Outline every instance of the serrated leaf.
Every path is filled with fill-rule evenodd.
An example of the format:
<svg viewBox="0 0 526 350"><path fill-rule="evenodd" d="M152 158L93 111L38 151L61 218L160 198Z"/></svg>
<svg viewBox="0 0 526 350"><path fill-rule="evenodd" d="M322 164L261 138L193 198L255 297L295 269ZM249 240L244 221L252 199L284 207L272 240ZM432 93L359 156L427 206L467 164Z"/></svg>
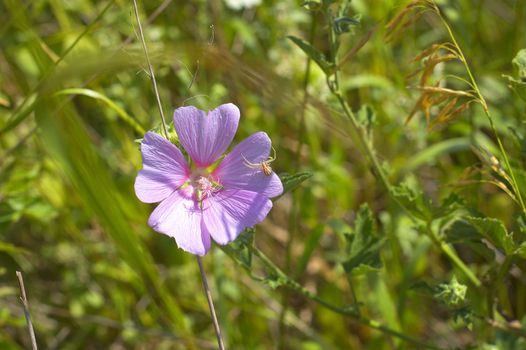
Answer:
<svg viewBox="0 0 526 350"><path fill-rule="evenodd" d="M438 285L435 290L434 297L445 304L451 306L457 305L464 301L466 294L467 290L467 286L460 284L454 275L449 283L443 283Z"/></svg>
<svg viewBox="0 0 526 350"><path fill-rule="evenodd" d="M524 259L526 259L526 242L524 242L515 250L514 254Z"/></svg>
<svg viewBox="0 0 526 350"><path fill-rule="evenodd" d="M512 63L516 71L518 78L522 81L526 83L526 47L525 49L521 49L517 54L512 61Z"/></svg>
<svg viewBox="0 0 526 350"><path fill-rule="evenodd" d="M348 242L347 256L343 264L346 273L359 274L380 269L382 266L380 255L380 250L385 240L377 238L374 234L374 229L372 213L367 204L363 204L359 210L353 228L352 233L345 235Z"/></svg>
<svg viewBox="0 0 526 350"><path fill-rule="evenodd" d="M507 254L512 254L515 248L515 244L512 237L512 234L507 232L505 225L499 220L495 218L488 218L470 217L466 217L467 221L476 228L482 236L490 241L494 245L498 248L502 249Z"/></svg>
<svg viewBox="0 0 526 350"><path fill-rule="evenodd" d="M317 63L318 66L328 75L332 74L334 67L334 65L326 59L325 55L319 51L306 41L297 37L288 35L288 38L293 42L310 58Z"/></svg>
<svg viewBox="0 0 526 350"><path fill-rule="evenodd" d="M470 330L472 330L473 326L474 315L473 311L470 306L465 306L454 311L453 316L453 320L457 322L460 321Z"/></svg>
<svg viewBox="0 0 526 350"><path fill-rule="evenodd" d="M526 49L520 50L512 61L515 70L516 76L514 77L507 75L503 75L503 77L508 79L509 85L525 102L526 100Z"/></svg>
<svg viewBox="0 0 526 350"><path fill-rule="evenodd" d="M431 218L428 207L426 204L426 200L423 193L418 186L417 181L410 178L407 180L392 188L392 193L395 198L405 207L409 210L417 217L425 221L429 221Z"/></svg>
<svg viewBox="0 0 526 350"><path fill-rule="evenodd" d="M253 244L255 236L255 228L247 228L238 236L236 240L227 245L223 246L223 250L229 255L246 268L250 268L252 261L252 254L250 248Z"/></svg>
<svg viewBox="0 0 526 350"><path fill-rule="evenodd" d="M286 174L281 174L280 177L281 180L283 185L283 191L282 195L286 193L291 191L297 187L303 182L312 177L312 173L308 172L300 172L292 175Z"/></svg>

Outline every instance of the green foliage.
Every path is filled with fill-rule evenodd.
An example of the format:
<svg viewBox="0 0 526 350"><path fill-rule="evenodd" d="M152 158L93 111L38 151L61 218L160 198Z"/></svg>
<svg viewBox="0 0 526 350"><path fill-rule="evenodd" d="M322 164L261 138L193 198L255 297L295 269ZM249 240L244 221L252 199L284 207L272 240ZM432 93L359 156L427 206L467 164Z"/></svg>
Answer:
<svg viewBox="0 0 526 350"><path fill-rule="evenodd" d="M266 221L244 231L234 242L222 247L215 245L203 261L228 349L507 349L525 349L526 289L524 274L526 257L526 149L524 115L526 96L525 1L505 0L491 3L472 0L446 1L405 1L370 2L362 0L264 1L252 5L234 1L185 1L139 1L139 9L164 111L168 119L170 141L179 142L169 119L174 108L187 104L209 109L230 101L240 106L241 118L235 143L259 130L267 132L278 155L272 166L284 183L284 195L273 199L273 209ZM39 348L215 349L215 340L195 259L178 249L173 239L151 231L146 222L154 206L140 203L133 193L134 179L141 164L139 144L145 130L163 131L129 2L81 0L73 1L3 1L0 8L0 349L30 349L15 271L23 271Z"/></svg>
<svg viewBox="0 0 526 350"><path fill-rule="evenodd" d="M510 85L519 96L526 102L526 49L520 50L512 61L514 68L515 72L515 76L503 75L507 78Z"/></svg>
<svg viewBox="0 0 526 350"><path fill-rule="evenodd" d="M347 274L359 274L380 269L382 266L380 255L380 249L385 241L375 236L374 224L371 210L368 205L364 204L360 208L357 214L353 227L352 232L345 235L348 245L346 252L345 259L342 263Z"/></svg>
<svg viewBox="0 0 526 350"><path fill-rule="evenodd" d="M282 182L283 186L283 193L282 195L293 190L307 180L312 177L312 173L308 172L301 172L291 175L290 175L286 173L280 175L280 178Z"/></svg>
<svg viewBox="0 0 526 350"><path fill-rule="evenodd" d="M288 36L288 38L295 44L310 58L315 61L318 66L327 74L330 74L334 68L334 67L328 60L325 55L312 46L311 44L304 40L293 36Z"/></svg>

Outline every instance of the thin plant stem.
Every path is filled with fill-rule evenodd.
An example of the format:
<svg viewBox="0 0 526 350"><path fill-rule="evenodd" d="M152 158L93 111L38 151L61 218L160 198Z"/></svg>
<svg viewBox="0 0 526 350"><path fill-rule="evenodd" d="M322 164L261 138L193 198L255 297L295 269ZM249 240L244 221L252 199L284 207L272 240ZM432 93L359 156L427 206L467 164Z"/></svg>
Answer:
<svg viewBox="0 0 526 350"><path fill-rule="evenodd" d="M333 94L337 99L343 109L345 115L350 122L358 138L359 145L365 153L372 165L376 174L388 192L398 205L403 209L413 222L418 221L408 208L400 202L394 194L394 189L388 177L375 154L374 147L358 122L352 110L344 98L339 85L339 78L338 69L334 69L333 80L327 74L327 84ZM460 269L467 278L477 287L481 287L481 282L450 246L437 238L435 233L429 229L427 233L435 244L450 260L456 267ZM331 56L334 67L339 67L336 49L336 37L333 26L329 26L329 35L331 51ZM327 19L330 24L330 14Z"/></svg>
<svg viewBox="0 0 526 350"><path fill-rule="evenodd" d="M25 318L27 323L28 330L30 337L32 348L34 350L38 350L35 334L29 310L29 306L28 302L25 288L22 274L20 271L16 271L16 275L19 283L21 295L21 300L23 305Z"/></svg>
<svg viewBox="0 0 526 350"><path fill-rule="evenodd" d="M159 112L161 117L163 130L165 135L166 139L169 139L167 126L158 90L155 76L153 68L150 60L148 51L144 37L143 31L139 16L137 3L136 0L133 0L134 6L135 15L139 29L139 33L143 49L146 59L152 84L154 91Z"/></svg>
<svg viewBox="0 0 526 350"><path fill-rule="evenodd" d="M148 51L146 44L138 11L137 1L133 0L135 15L139 30L140 37L147 62L154 91L155 94L164 132L166 140L169 140L168 130L161 103L153 68L150 61ZM206 274L202 265L201 258L196 255L197 262L200 270L200 275L207 300L210 311L213 324L217 339L219 350L225 350L224 343L222 339L221 332L215 311L214 305L209 286L207 281Z"/></svg>
<svg viewBox="0 0 526 350"><path fill-rule="evenodd" d="M249 246L252 252L272 274L277 276L284 281L284 286L292 289L298 292L320 305L334 312L351 318L364 325L405 341L412 344L417 345L419 349L426 349L441 350L442 348L424 341L407 335L384 325L381 322L364 317L357 312L354 307L339 307L321 298L304 287L294 280L290 278L278 267L261 251L255 247Z"/></svg>
<svg viewBox="0 0 526 350"><path fill-rule="evenodd" d="M224 343L222 339L221 332L218 320L216 314L211 292L209 288L205 272L202 263L200 256L195 255L199 266L202 281L211 315L218 343L218 348L221 350L225 349Z"/></svg>
<svg viewBox="0 0 526 350"><path fill-rule="evenodd" d="M486 115L493 133L497 141L501 153L507 168L510 174L512 186L521 208L524 215L526 215L526 205L522 197L519 186L512 168L500 137L499 136L490 113L487 103L481 92L467 61L457 41L449 24L434 1L433 0L432 6L445 27L456 49L471 81L471 85L475 91Z"/></svg>

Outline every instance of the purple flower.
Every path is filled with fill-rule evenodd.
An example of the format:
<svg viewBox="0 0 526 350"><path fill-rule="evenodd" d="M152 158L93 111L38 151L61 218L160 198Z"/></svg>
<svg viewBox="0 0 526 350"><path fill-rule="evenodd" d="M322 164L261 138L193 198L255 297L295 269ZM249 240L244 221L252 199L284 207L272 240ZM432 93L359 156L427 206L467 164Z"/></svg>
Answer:
<svg viewBox="0 0 526 350"><path fill-rule="evenodd" d="M282 183L276 174L265 175L261 168L257 166L268 159L272 143L265 132L254 133L240 143L216 166L216 162L230 144L237 130L240 114L239 110L234 104L225 104L207 113L193 107L181 107L174 111L174 126L181 144L192 160L190 167L180 150L166 139L157 134L150 132L146 133L141 145L143 168L139 172L135 182L135 191L138 198L145 203L161 202L151 214L148 223L154 230L175 238L178 246L188 252L201 256L207 253L211 245L210 236L219 244L223 245L233 240L246 228L261 222L271 209L272 203L269 198L280 195L283 190Z"/></svg>

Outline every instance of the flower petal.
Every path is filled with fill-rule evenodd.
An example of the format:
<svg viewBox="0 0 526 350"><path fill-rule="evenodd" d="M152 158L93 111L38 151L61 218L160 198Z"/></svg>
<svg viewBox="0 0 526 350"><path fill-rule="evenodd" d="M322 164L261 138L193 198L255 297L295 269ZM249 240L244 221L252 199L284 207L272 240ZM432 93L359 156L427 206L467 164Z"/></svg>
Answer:
<svg viewBox="0 0 526 350"><path fill-rule="evenodd" d="M231 103L222 105L206 114L202 111L192 106L182 107L175 110L174 115L174 126L179 137L181 143L198 167L206 167L210 165L222 154L223 154L232 141L238 126L240 114L238 107Z"/></svg>
<svg viewBox="0 0 526 350"><path fill-rule="evenodd" d="M260 222L265 218L272 207L272 202L266 197L260 194L254 192L242 190L224 190L208 198L203 201L203 222L208 232L217 243L223 245L233 240L246 228L254 225Z"/></svg>
<svg viewBox="0 0 526 350"><path fill-rule="evenodd" d="M178 247L190 253L201 256L205 255L210 248L211 243L209 234L201 229L202 217L202 212L197 203L192 200L181 195L180 191L175 191L158 206L152 213L148 221L148 225L158 232L175 238Z"/></svg>
<svg viewBox="0 0 526 350"><path fill-rule="evenodd" d="M159 135L148 131L145 135L141 145L141 150L143 161L143 169L139 171L134 187L136 195L142 202L149 203L153 203L161 201L165 199L188 179L189 175L189 168L182 154L177 147Z"/></svg>
<svg viewBox="0 0 526 350"><path fill-rule="evenodd" d="M271 198L280 195L283 191L283 187L280 179L274 172L268 176L263 173L259 164L267 159L269 155L271 146L271 141L265 132L257 132L248 137L240 143L227 155L213 172L213 176L219 180L226 189L242 189L259 193Z"/></svg>

